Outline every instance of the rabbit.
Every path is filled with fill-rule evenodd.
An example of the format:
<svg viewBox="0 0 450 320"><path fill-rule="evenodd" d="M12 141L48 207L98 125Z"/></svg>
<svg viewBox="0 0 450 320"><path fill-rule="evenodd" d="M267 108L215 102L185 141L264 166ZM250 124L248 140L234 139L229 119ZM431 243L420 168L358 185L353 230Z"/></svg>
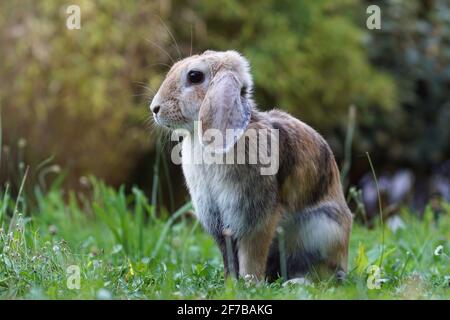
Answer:
<svg viewBox="0 0 450 320"><path fill-rule="evenodd" d="M327 277L331 275L342 277L347 271L349 238L352 225L352 214L346 203L340 181L339 171L330 147L321 135L308 125L280 110L259 111L252 98L252 79L249 63L239 52L231 50L221 52L208 50L201 54L188 57L173 64L151 102L150 107L156 124L171 131L183 130L184 137L181 143L181 164L196 216L205 230L215 239L223 257L225 277L234 276L254 279L258 281L274 281L281 277L289 279L301 277ZM265 131L271 138L276 134L276 142L267 143L261 148L278 150L278 164L275 174L261 174L262 163L197 163L191 159L209 148L212 154L235 159L236 147L250 130ZM227 137L221 141L208 144L203 135L209 130L215 130ZM249 143L245 142L245 155L252 153Z"/></svg>

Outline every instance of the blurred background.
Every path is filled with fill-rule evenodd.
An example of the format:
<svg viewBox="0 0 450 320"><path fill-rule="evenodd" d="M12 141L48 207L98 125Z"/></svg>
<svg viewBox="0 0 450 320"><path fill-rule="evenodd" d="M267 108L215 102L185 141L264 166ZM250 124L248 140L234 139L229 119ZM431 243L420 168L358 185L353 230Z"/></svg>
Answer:
<svg viewBox="0 0 450 320"><path fill-rule="evenodd" d="M366 153L370 153L378 178L383 201L387 214L406 204L419 215L428 203L439 209L439 201L450 201L450 5L447 0L408 0L374 1L352 0L306 1L268 0L250 1L234 0L74 1L7 1L0 1L0 100L1 122L0 182L3 187L7 182L17 191L26 167L30 166L29 179L44 188L57 181L64 188L84 192L88 175L93 175L113 186L139 186L162 207L172 211L188 199L180 168L169 163L168 151L151 122L148 104L174 60L209 49L219 50L236 49L250 60L255 83L255 100L261 109L281 108L316 128L330 143L342 172L343 183L354 210L362 210L368 220L378 212L377 193ZM381 30L368 30L366 9L372 3L381 7ZM67 7L74 4L81 8L81 30L66 29Z"/></svg>

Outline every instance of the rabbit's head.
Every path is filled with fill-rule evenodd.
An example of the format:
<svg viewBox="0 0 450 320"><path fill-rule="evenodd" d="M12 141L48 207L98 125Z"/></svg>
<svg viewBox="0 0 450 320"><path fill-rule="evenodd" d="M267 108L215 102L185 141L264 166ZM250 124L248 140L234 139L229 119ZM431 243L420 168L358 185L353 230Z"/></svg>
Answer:
<svg viewBox="0 0 450 320"><path fill-rule="evenodd" d="M193 132L197 123L201 139L204 143L203 133L210 129L216 129L223 135L224 139L223 149L228 150L237 141L249 124L252 106L251 96L252 80L249 70L249 62L236 51L217 52L213 51L207 51L200 55L195 55L184 59L173 65L151 103L150 108L157 124L171 129L184 128Z"/></svg>

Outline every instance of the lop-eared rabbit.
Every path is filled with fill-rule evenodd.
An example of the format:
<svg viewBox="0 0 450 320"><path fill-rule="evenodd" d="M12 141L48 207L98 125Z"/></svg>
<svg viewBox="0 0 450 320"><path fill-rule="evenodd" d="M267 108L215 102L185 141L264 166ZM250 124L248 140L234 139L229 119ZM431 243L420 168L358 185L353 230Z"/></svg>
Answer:
<svg viewBox="0 0 450 320"><path fill-rule="evenodd" d="M330 147L320 134L306 124L280 110L260 112L252 99L252 81L248 61L236 51L207 51L202 54L185 58L173 65L151 103L150 107L157 124L170 130L182 129L185 133L181 148L181 163L196 215L206 231L213 236L223 255L225 275L233 273L242 277L250 277L259 280L274 280L282 276L289 279L298 277L343 275L347 272L348 246L352 222L352 215L346 203L340 182L339 171ZM249 131L264 132L256 141L267 135L269 142L258 145L273 156L277 150L277 169L275 173L263 174L261 169L268 166L258 161L254 163L191 161L207 149L213 155L236 160L236 147L243 139L245 157L256 151L245 135ZM205 137L209 129L221 133L224 139L209 139Z"/></svg>

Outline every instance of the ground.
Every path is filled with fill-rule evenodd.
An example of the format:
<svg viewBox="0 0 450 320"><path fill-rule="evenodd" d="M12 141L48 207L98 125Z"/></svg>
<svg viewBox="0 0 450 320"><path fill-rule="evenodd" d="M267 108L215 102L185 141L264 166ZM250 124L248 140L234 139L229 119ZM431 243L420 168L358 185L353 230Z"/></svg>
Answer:
<svg viewBox="0 0 450 320"><path fill-rule="evenodd" d="M78 200L74 193L64 193L57 186L44 193L37 187L32 195L21 195L18 205L4 191L0 203L0 298L13 299L21 298L56 299L236 299L450 299L450 206L446 203L442 214L437 215L428 207L423 219L417 219L407 208L398 213L405 226L393 232L386 224L376 223L374 229L369 229L356 222L351 236L349 261L350 271L346 280L341 285L330 279L317 283L283 286L281 280L271 284L264 283L257 285L243 281L224 280L221 256L211 237L204 232L189 212L192 206L188 203L171 216L165 211L157 217L153 209L141 191L135 188L130 196L122 190L117 191L91 179L92 197Z"/></svg>

